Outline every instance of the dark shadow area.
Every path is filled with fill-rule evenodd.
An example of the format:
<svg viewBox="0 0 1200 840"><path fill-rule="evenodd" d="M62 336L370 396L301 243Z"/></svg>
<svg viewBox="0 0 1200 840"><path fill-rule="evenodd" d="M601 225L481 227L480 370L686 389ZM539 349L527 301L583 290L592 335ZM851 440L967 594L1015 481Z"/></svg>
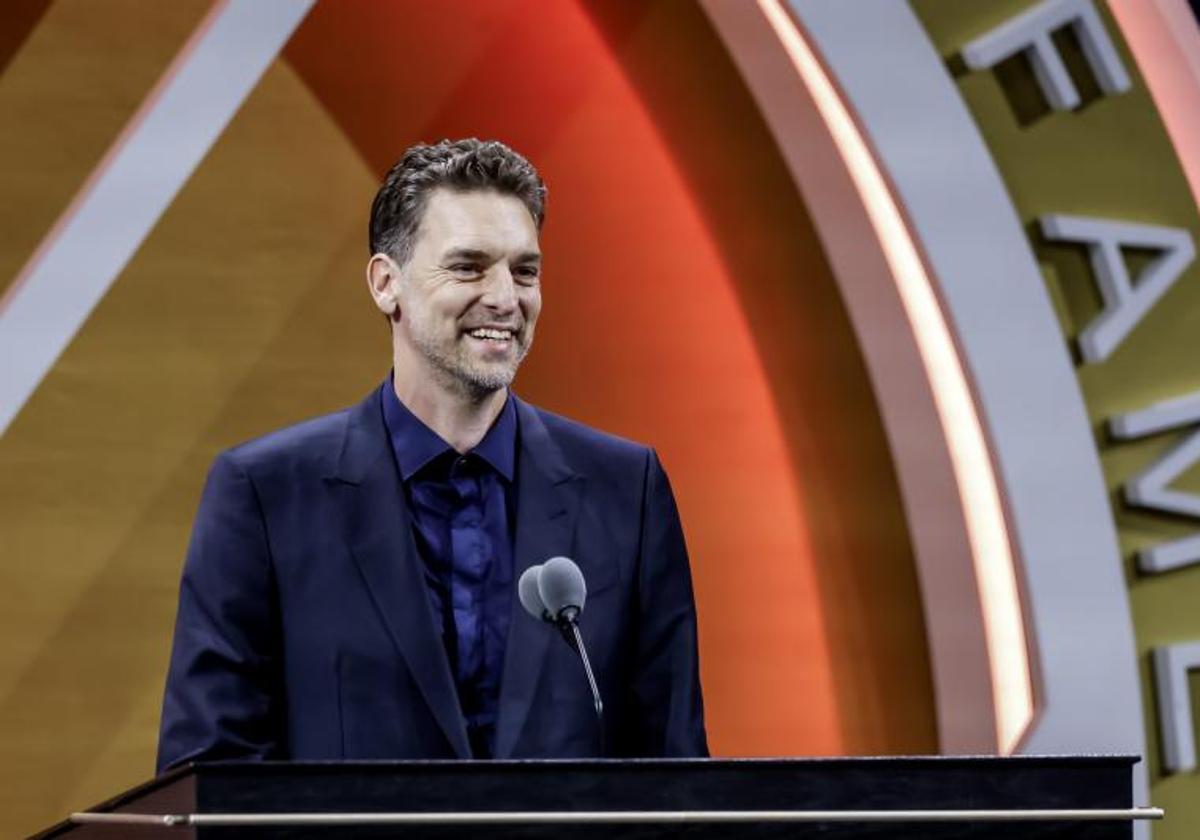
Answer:
<svg viewBox="0 0 1200 840"><path fill-rule="evenodd" d="M1025 53L1019 53L993 66L992 70L1010 108L1018 124L1023 128L1029 127L1052 113L1052 109L1042 90L1031 62Z"/></svg>
<svg viewBox="0 0 1200 840"><path fill-rule="evenodd" d="M0 17L0 75L6 70L8 65L51 4L51 0L7 0L4 5L4 10Z"/></svg>

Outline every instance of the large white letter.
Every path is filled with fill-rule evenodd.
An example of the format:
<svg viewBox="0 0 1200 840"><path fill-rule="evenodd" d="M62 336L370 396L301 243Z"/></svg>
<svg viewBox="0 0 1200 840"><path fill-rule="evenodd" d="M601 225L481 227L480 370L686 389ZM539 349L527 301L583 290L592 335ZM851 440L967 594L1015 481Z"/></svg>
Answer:
<svg viewBox="0 0 1200 840"><path fill-rule="evenodd" d="M1200 496L1168 488L1169 483L1200 460L1200 428L1193 431L1156 462L1126 483L1124 487L1125 500L1131 505L1200 519ZM1110 432L1118 439L1138 438L1194 424L1200 423L1200 391L1154 405L1149 408L1117 417L1110 421ZM1138 568L1144 572L1161 572L1200 562L1200 534L1155 545L1138 553Z"/></svg>
<svg viewBox="0 0 1200 840"><path fill-rule="evenodd" d="M962 50L963 60L970 69L987 69L1020 52L1027 52L1040 86L1050 105L1056 110L1070 110L1080 105L1080 97L1051 38L1054 31L1067 25L1072 27L1084 51L1086 58L1102 89L1109 94L1122 93L1130 88L1130 80L1095 9L1090 0L1045 0L970 42Z"/></svg>
<svg viewBox="0 0 1200 840"><path fill-rule="evenodd" d="M1200 642L1190 642L1157 647L1152 651L1158 706L1158 715L1163 751L1163 766L1169 774L1196 770L1195 732L1191 706L1188 672L1200 668Z"/></svg>
<svg viewBox="0 0 1200 840"><path fill-rule="evenodd" d="M1048 240L1080 242L1088 246L1092 267L1106 308L1079 335L1079 344L1084 360L1091 363L1105 360L1190 264L1195 256L1195 246L1187 229L1161 227L1095 218L1048 214L1040 219L1041 232ZM1131 279L1121 252L1123 247L1163 251L1161 255L1143 270L1135 284Z"/></svg>

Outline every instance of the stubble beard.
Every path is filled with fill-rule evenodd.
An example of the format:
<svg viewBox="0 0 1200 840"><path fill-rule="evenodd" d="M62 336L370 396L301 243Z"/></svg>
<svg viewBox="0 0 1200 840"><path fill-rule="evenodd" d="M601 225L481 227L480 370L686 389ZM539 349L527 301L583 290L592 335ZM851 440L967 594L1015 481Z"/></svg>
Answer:
<svg viewBox="0 0 1200 840"><path fill-rule="evenodd" d="M439 384L474 401L479 401L511 384L521 363L532 345L533 335L532 325L527 324L513 337L516 353L512 360L501 363L484 363L473 357L469 344L470 339L459 332L450 343L422 324L411 323L410 336L414 345L428 363Z"/></svg>

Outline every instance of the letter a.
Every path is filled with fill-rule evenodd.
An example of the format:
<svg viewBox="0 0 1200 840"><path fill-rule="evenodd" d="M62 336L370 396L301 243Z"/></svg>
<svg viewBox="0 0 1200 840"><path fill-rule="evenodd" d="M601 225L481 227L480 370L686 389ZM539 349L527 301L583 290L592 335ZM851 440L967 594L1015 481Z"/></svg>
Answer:
<svg viewBox="0 0 1200 840"><path fill-rule="evenodd" d="M1092 268L1104 302L1104 311L1081 332L1078 341L1084 360L1089 363L1101 362L1110 356L1130 332L1191 263L1195 255L1195 247L1188 230L1085 217L1050 215L1040 218L1041 232L1050 241L1082 242L1088 246ZM1142 271L1135 284L1131 279L1121 252L1122 247L1157 250L1164 252Z"/></svg>

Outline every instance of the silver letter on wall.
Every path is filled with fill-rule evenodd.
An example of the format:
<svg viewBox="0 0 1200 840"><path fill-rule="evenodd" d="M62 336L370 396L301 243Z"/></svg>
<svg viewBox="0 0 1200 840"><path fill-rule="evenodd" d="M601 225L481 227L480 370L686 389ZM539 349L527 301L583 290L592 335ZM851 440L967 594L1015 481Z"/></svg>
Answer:
<svg viewBox="0 0 1200 840"><path fill-rule="evenodd" d="M1125 500L1131 505L1200 519L1200 496L1170 489L1169 483L1200 460L1200 429L1195 429L1156 462L1130 480L1124 487ZM1200 391L1157 404L1146 409L1117 417L1110 421L1110 431L1117 439L1132 439L1200 423ZM1200 562L1200 534L1155 545L1138 553L1138 568L1144 572L1161 572Z"/></svg>
<svg viewBox="0 0 1200 840"><path fill-rule="evenodd" d="M1164 768L1169 774L1196 770L1195 733L1189 691L1188 671L1200 668L1200 641L1156 647L1153 652L1153 660L1163 755Z"/></svg>
<svg viewBox="0 0 1200 840"><path fill-rule="evenodd" d="M1072 27L1083 49L1085 56L1103 91L1112 95L1129 90L1130 80L1091 0L1045 0L970 42L962 50L963 60L970 69L987 69L1020 52L1027 52L1039 84L1050 105L1056 110L1070 110L1080 105L1080 97L1051 38L1054 31L1068 25Z"/></svg>
<svg viewBox="0 0 1200 840"><path fill-rule="evenodd" d="M1079 346L1085 361L1092 363L1105 360L1190 264L1195 256L1195 246L1188 231L1180 228L1168 228L1095 218L1048 214L1040 219L1041 232L1048 240L1078 242L1088 245L1092 268L1104 301L1104 310L1079 335ZM1135 283L1131 280L1121 248L1149 249L1163 252L1143 270Z"/></svg>

